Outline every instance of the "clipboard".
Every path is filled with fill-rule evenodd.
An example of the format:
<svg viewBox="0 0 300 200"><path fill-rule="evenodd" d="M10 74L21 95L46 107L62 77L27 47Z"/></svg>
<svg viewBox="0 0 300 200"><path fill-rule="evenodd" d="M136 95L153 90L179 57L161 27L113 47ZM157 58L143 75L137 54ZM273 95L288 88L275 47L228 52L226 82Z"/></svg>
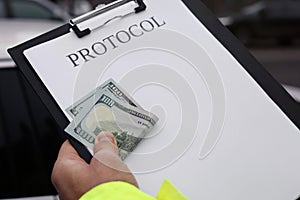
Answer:
<svg viewBox="0 0 300 200"><path fill-rule="evenodd" d="M61 128L64 129L69 123L69 121L59 108L56 102L31 66L22 52L27 49L55 38L70 32L71 28L80 39L91 32L90 29L80 30L77 25L81 22L120 6L132 1L132 0L119 1L121 0L112 3L99 9L99 8L92 11L76 18L72 20L68 23L49 32L42 35L22 44L8 50L9 53L17 65L28 80L43 102L47 107L49 111L53 116ZM70 142L84 160L89 163L92 157L89 151L79 142L71 136L66 135ZM138 0L135 2L139 5L135 8L134 12L139 13L147 8L142 0Z"/></svg>
<svg viewBox="0 0 300 200"><path fill-rule="evenodd" d="M254 58L242 44L236 39L200 1L194 0L182 0L181 2L196 18L207 30L230 54L240 65L254 81L254 84L259 85L259 89L265 93L267 97L271 99L270 104L274 104L280 110L290 123L289 126L296 128L299 133L300 126L300 106L274 79ZM9 49L9 53L13 59L29 81L34 89L40 97L56 120L61 128L65 128L69 123L69 119L62 111L56 100L51 94L37 73L34 69L24 53L26 50L70 33L71 29L74 32L79 40L93 33L89 28L82 29L77 25L82 22L112 10L130 3L134 3L138 6L131 12L138 13L142 13L152 1L140 1L120 0L105 6L73 20L69 23L13 48ZM91 156L85 147L70 137L72 144L83 158L89 163ZM149 181L150 183L154 180L150 177L141 175L143 182ZM143 183L142 187L145 187L150 193L154 193L147 183ZM187 188L181 185L183 192L187 191L193 193L190 188ZM205 159L211 152L206 151L201 158ZM288 191L289 196L295 191ZM219 140L221 136L219 134L216 139ZM170 178L172 181L172 176L170 172ZM210 185L207 189L211 189ZM223 191L225 195L227 192Z"/></svg>

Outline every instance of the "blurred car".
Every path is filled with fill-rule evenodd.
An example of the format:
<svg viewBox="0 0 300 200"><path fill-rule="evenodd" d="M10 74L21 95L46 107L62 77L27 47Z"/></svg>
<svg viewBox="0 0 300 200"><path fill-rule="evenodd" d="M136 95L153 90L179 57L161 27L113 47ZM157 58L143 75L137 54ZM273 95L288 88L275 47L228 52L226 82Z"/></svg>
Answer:
<svg viewBox="0 0 300 200"><path fill-rule="evenodd" d="M0 61L0 66L14 65L7 53L7 48L14 46L18 44L41 34L54 28L59 26L68 21L70 17L68 13L55 4L49 1L43 0L0 0Z"/></svg>
<svg viewBox="0 0 300 200"><path fill-rule="evenodd" d="M56 159L57 153L64 136L63 132L57 125L53 118L25 78L7 53L7 49L37 36L61 25L65 23L69 20L69 15L59 7L49 1L43 0L0 0L0 111L0 189L0 199L51 195L56 195L56 191L52 185L50 179L53 164ZM37 199L55 199L51 196L49 198L45 197Z"/></svg>
<svg viewBox="0 0 300 200"><path fill-rule="evenodd" d="M256 39L269 39L267 38L275 39L280 44L289 44L295 39L300 39L300 1L294 0L275 0L273 1L264 1L258 2L246 7L239 12L227 17L220 18L220 21L226 26L245 44L249 44Z"/></svg>
<svg viewBox="0 0 300 200"><path fill-rule="evenodd" d="M0 0L0 17L3 18L19 18L23 19L27 18L34 19L41 19L52 20L65 21L69 19L69 14L54 3L50 1L44 0Z"/></svg>

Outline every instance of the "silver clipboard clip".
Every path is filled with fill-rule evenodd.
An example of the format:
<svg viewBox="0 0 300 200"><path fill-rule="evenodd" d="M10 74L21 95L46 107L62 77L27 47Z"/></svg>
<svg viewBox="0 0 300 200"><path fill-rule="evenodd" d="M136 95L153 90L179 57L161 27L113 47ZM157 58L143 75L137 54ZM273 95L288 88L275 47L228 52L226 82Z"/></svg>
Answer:
<svg viewBox="0 0 300 200"><path fill-rule="evenodd" d="M81 30L80 29L78 26L79 24L88 20L92 18L108 12L116 8L126 5L126 4L134 2L137 5L132 12L126 14L137 13L138 13L145 10L146 8L146 6L143 0L118 0L109 4L99 7L96 8L96 9L86 13L71 20L70 19L70 24L72 29L79 38L81 38L91 33L91 30L88 28ZM116 16L119 17L121 16Z"/></svg>

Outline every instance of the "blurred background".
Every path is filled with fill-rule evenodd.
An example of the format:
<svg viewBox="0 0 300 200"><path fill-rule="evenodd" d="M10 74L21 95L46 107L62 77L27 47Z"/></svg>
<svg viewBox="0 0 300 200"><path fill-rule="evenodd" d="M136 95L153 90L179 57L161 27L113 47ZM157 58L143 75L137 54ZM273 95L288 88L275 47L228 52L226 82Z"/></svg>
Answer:
<svg viewBox="0 0 300 200"><path fill-rule="evenodd" d="M72 18L95 8L95 5L112 2L103 0L0 0L0 199L26 197L30 199L57 199L55 191L50 181L50 174L60 146L64 139L63 133L21 73L10 58L6 51L8 48L48 31L67 22ZM300 103L300 0L270 0L266 1L246 0L203 0L207 6L233 34L237 36L240 40L277 81L281 83L296 100Z"/></svg>

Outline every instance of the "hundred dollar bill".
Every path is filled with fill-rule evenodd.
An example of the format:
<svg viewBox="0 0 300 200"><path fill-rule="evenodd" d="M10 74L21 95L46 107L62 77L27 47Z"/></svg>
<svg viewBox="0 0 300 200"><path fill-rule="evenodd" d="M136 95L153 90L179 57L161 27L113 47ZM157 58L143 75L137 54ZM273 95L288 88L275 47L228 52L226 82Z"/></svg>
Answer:
<svg viewBox="0 0 300 200"><path fill-rule="evenodd" d="M65 130L68 133L90 149L93 149L95 137L102 131L110 131L116 138L121 159L124 160L127 156L137 145L152 129L158 120L158 118L153 114L146 111L130 105L117 99L114 95L106 91L102 91L97 94L97 101L89 105L85 106L81 112Z"/></svg>
<svg viewBox="0 0 300 200"><path fill-rule="evenodd" d="M67 113L74 118L75 117L77 116L86 105L90 105L93 102L95 102L95 96L97 92L102 92L100 91L104 90L110 93L120 100L138 108L142 109L142 107L116 83L113 79L109 79L94 90L89 93L76 102L71 106L66 109Z"/></svg>

